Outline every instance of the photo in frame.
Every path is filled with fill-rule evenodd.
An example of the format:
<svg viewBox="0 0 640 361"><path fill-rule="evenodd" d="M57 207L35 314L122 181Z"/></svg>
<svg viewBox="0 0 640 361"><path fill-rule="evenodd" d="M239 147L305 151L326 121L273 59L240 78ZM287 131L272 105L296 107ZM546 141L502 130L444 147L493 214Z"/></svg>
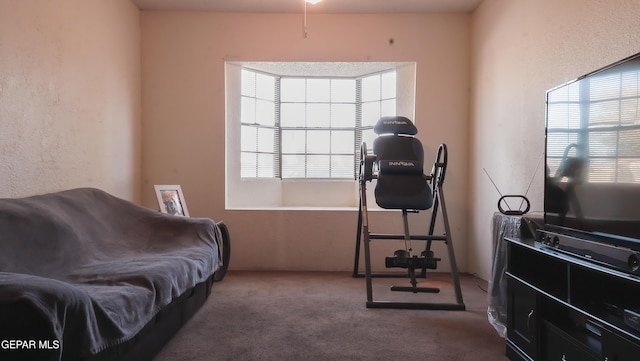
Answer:
<svg viewBox="0 0 640 361"><path fill-rule="evenodd" d="M161 212L172 215L189 217L189 213L182 190L180 185L154 185L156 195Z"/></svg>

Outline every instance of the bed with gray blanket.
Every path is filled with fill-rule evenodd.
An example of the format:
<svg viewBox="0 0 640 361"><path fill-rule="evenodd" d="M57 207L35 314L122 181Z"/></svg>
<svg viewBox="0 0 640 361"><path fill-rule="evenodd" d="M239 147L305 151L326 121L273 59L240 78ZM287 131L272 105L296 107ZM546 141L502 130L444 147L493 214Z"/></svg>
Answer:
<svg viewBox="0 0 640 361"><path fill-rule="evenodd" d="M229 234L223 224L206 218L192 218L172 216L139 206L96 189L82 188L60 192L17 199L0 199L0 360L149 360L208 298L215 275L221 264L219 243Z"/></svg>

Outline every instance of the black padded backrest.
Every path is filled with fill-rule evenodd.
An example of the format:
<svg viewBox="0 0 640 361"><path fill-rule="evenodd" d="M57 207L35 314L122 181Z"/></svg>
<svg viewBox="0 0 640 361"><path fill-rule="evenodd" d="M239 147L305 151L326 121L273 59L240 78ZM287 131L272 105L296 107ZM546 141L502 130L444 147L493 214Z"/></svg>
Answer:
<svg viewBox="0 0 640 361"><path fill-rule="evenodd" d="M396 134L413 135L417 134L417 129L413 123L408 118L401 116L384 116L386 117L381 117L375 125L373 130L377 134Z"/></svg>
<svg viewBox="0 0 640 361"><path fill-rule="evenodd" d="M388 209L400 209L423 210L431 208L433 204L433 195L429 184L425 175L421 174L416 175L396 174L387 174L378 176L374 194L376 202L381 208Z"/></svg>
<svg viewBox="0 0 640 361"><path fill-rule="evenodd" d="M382 117L374 128L374 132L380 135L373 142L373 151L379 169L375 191L376 203L381 207L387 209L402 209L425 210L431 208L433 204L433 197L431 189L423 170L424 152L421 142L413 136L417 133L417 128L409 119L399 116L393 117Z"/></svg>
<svg viewBox="0 0 640 361"><path fill-rule="evenodd" d="M416 138L410 136L388 135L384 135L375 139L373 145L373 152L376 156L379 168L380 174L423 174L424 151L421 142Z"/></svg>

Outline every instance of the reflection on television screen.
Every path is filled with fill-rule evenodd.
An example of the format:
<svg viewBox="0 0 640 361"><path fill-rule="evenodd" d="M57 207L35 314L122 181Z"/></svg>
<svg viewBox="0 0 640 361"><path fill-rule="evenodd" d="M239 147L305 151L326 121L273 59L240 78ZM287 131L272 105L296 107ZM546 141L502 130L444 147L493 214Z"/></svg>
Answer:
<svg viewBox="0 0 640 361"><path fill-rule="evenodd" d="M590 233L594 232L640 239L640 172L640 53L608 67L581 77L547 92L546 113L546 169L545 192L545 223L551 226L558 226Z"/></svg>

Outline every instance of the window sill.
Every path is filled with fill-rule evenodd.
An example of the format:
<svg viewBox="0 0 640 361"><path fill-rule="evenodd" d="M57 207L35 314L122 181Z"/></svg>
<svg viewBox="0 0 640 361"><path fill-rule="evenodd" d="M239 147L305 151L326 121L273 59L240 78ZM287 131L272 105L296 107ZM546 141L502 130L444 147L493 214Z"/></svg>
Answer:
<svg viewBox="0 0 640 361"><path fill-rule="evenodd" d="M244 206L240 207L228 207L224 210L233 211L323 211L346 212L358 212L358 207L337 207L325 206L327 207L319 206L264 206L266 207L256 206L253 207L249 206ZM374 212L383 211L387 211L392 212L397 210L386 209L382 209L377 207L369 207L368 211Z"/></svg>
<svg viewBox="0 0 640 361"><path fill-rule="evenodd" d="M226 210L235 211L357 211L359 207L333 207L311 206L247 206L243 206L241 207L227 207Z"/></svg>

